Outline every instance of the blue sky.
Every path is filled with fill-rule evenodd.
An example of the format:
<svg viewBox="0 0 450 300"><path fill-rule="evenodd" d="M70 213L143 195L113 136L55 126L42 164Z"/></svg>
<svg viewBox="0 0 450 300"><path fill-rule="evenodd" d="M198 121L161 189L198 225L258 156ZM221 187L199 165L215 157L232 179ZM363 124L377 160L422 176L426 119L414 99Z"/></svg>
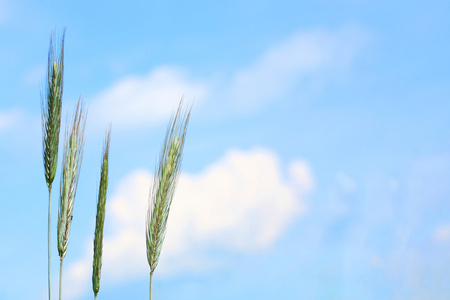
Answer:
<svg viewBox="0 0 450 300"><path fill-rule="evenodd" d="M154 277L154 299L448 299L450 295L450 63L450 5L448 1L377 1L363 0L255 1L31 1L0 0L0 237L0 299L24 299L41 300L47 298L47 190L43 174L40 114L40 94L44 87L50 34L66 28L63 124L81 95L89 107L84 158L79 182L68 251L64 264L63 292L66 299L92 299L91 277L92 243L102 147L106 128L112 123L109 183L102 278L99 299L147 299L149 272L145 254L144 222L150 183L168 121L181 98L194 103L184 155L183 170L173 204L161 260ZM54 217L52 272L55 297L57 293L58 264ZM53 217L57 215L60 163L53 191Z"/></svg>

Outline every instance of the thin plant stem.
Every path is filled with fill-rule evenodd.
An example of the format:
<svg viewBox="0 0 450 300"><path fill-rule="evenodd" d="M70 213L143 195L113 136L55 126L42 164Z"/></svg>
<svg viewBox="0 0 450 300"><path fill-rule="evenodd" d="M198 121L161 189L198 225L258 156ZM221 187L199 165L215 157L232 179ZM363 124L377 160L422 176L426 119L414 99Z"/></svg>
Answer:
<svg viewBox="0 0 450 300"><path fill-rule="evenodd" d="M60 261L60 268L59 285L59 300L63 299L62 298L62 276L63 262L63 258L61 258Z"/></svg>
<svg viewBox="0 0 450 300"><path fill-rule="evenodd" d="M64 58L64 38L65 34L63 30L59 56L53 44L53 36L51 37L48 56L47 79L46 89L41 95L41 109L43 141L43 159L46 183L48 188L49 194L48 225L48 292L49 300L51 300L51 210L51 196L52 184L56 173L58 156L58 152L60 129L61 111L63 88Z"/></svg>
<svg viewBox="0 0 450 300"><path fill-rule="evenodd" d="M150 296L149 295L150 298L148 299L152 300L152 282L153 272L151 272L150 275L150 289L149 294Z"/></svg>
<svg viewBox="0 0 450 300"><path fill-rule="evenodd" d="M48 216L48 284L49 296L49 300L51 299L51 253L51 185L49 188L49 197Z"/></svg>

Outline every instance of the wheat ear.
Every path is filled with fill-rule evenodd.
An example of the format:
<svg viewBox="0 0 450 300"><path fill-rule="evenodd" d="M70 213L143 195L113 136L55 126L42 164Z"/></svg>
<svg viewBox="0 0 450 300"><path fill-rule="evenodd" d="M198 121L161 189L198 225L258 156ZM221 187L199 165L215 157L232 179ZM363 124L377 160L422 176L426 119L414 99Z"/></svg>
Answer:
<svg viewBox="0 0 450 300"><path fill-rule="evenodd" d="M102 262L103 236L103 231L105 216L106 197L108 184L108 170L109 151L110 139L111 127L106 134L105 144L103 150L103 155L101 169L101 176L99 188L97 207L96 223L94 239L93 271L92 280L94 296L95 294L95 300L96 300L100 287L101 270Z"/></svg>
<svg viewBox="0 0 450 300"><path fill-rule="evenodd" d="M179 175L182 159L182 155L191 108L182 113L182 108L183 100L181 100L175 115L170 121L166 134L158 166L154 176L154 181L151 189L147 212L146 233L147 258L150 269L150 299L152 299L152 282L153 274L157 266L165 235L167 222L171 204Z"/></svg>
<svg viewBox="0 0 450 300"><path fill-rule="evenodd" d="M63 30L61 41L61 45L59 57L55 58L55 52L57 52L53 45L53 38L51 36L48 56L47 79L45 94L41 98L42 131L43 133L43 158L45 178L49 193L48 216L48 292L49 300L51 299L51 198L52 184L56 173L57 165L60 130L63 87L64 59L64 38L65 34Z"/></svg>
<svg viewBox="0 0 450 300"><path fill-rule="evenodd" d="M60 196L57 231L58 249L60 260L59 300L61 300L61 285L63 260L67 252L71 223L73 216L72 215L81 165L84 145L84 133L86 118L86 113L84 108L84 104L79 98L76 108L74 116L70 123L66 125L64 149L64 157L60 189Z"/></svg>

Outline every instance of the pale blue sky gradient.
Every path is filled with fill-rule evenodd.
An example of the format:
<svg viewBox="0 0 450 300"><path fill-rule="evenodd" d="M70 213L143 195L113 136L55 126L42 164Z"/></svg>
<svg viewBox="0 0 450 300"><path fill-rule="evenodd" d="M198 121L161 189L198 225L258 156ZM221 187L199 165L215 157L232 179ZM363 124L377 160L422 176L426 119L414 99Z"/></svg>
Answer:
<svg viewBox="0 0 450 300"><path fill-rule="evenodd" d="M105 233L107 248L99 299L146 299L148 295L148 267L141 239L149 184L171 112L182 96L194 105L186 144L181 181L161 262L154 276L154 299L218 300L225 299L421 299L450 299L450 289L450 3L446 1L373 1L369 0L241 1L22 1L0 0L0 266L0 300L19 299L46 300L47 274L47 191L43 174L40 117L40 94L44 86L50 33L66 29L63 123L81 94L89 107L85 153L80 178L68 251L64 264L66 281L63 289L78 300L93 299L90 264L101 153L105 129L112 122L110 177ZM56 243L56 223L60 168L59 164L53 192L53 285L57 296L58 261Z"/></svg>

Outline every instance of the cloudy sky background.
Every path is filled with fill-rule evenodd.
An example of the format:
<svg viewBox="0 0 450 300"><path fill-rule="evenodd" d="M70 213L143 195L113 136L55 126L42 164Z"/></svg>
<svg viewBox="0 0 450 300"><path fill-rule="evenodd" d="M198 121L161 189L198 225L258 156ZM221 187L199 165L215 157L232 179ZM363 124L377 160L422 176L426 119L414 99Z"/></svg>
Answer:
<svg viewBox="0 0 450 300"><path fill-rule="evenodd" d="M50 34L66 28L63 124L81 95L89 107L84 158L79 182L68 251L64 264L63 292L66 299L92 299L91 277L92 247L102 147L107 126L112 123L109 183L100 299L147 299L149 271L146 259L144 224L151 179L170 116L181 98L194 105L185 148L183 167L153 288L155 299L448 299L450 295L450 39L449 1L373 1L369 0L241 1L212 2L208 1L0 1L0 299L47 300L47 190L43 174L40 113L40 94L44 87ZM59 264L56 245L56 224L60 163L53 190L53 296L57 295Z"/></svg>

